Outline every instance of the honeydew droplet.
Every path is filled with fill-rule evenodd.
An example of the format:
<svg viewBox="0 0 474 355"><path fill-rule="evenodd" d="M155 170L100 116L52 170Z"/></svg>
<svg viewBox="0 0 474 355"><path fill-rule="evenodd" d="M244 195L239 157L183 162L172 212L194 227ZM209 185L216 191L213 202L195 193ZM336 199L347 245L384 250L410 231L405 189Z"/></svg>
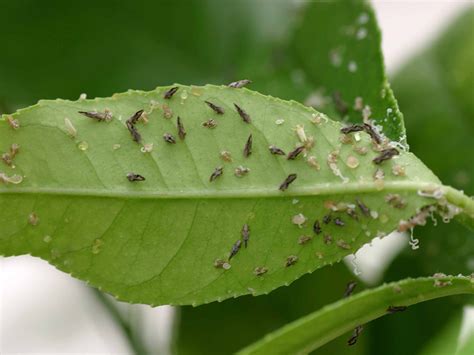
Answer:
<svg viewBox="0 0 474 355"><path fill-rule="evenodd" d="M77 130L76 129L72 123L68 118L64 118L65 128L66 126L66 131L69 136L73 138L75 138L77 134Z"/></svg>
<svg viewBox="0 0 474 355"><path fill-rule="evenodd" d="M46 235L45 237L44 235L43 241L46 243L50 243L52 241L52 237L50 235Z"/></svg>
<svg viewBox="0 0 474 355"><path fill-rule="evenodd" d="M353 61L350 61L348 64L348 70L352 73L356 72L357 70L357 63Z"/></svg>
<svg viewBox="0 0 474 355"><path fill-rule="evenodd" d="M187 90L183 90L180 95L181 100L181 104L184 104L185 100L188 98L188 94Z"/></svg>
<svg viewBox="0 0 474 355"><path fill-rule="evenodd" d="M229 270L231 268L231 264L230 264L226 262L226 263L223 264L222 267L224 270Z"/></svg>
<svg viewBox="0 0 474 355"><path fill-rule="evenodd" d="M92 249L92 253L95 254L99 254L100 251L103 244L104 244L102 240L101 239L97 239L93 242Z"/></svg>
<svg viewBox="0 0 474 355"><path fill-rule="evenodd" d="M274 124L281 125L286 121L283 119L278 119L274 122L276 123Z"/></svg>
<svg viewBox="0 0 474 355"><path fill-rule="evenodd" d="M83 141L79 142L77 146L79 150L84 151L86 151L88 148L89 147L87 142L86 141Z"/></svg>
<svg viewBox="0 0 474 355"><path fill-rule="evenodd" d="M146 144L140 149L142 153L148 153L152 152L153 148L153 143L148 143L150 144Z"/></svg>
<svg viewBox="0 0 474 355"><path fill-rule="evenodd" d="M359 165L359 161L356 157L352 156L348 156L346 161L346 165L350 168L353 169L357 168Z"/></svg>
<svg viewBox="0 0 474 355"><path fill-rule="evenodd" d="M83 100L87 99L87 94L85 93L81 93L79 97L79 100Z"/></svg>
<svg viewBox="0 0 474 355"><path fill-rule="evenodd" d="M292 223L296 225L301 228L306 221L307 220L305 216L304 215L300 213L292 217Z"/></svg>
<svg viewBox="0 0 474 355"><path fill-rule="evenodd" d="M366 38L367 34L367 29L363 27L362 27L357 31L356 36L356 38L359 40L361 40L365 38Z"/></svg>
<svg viewBox="0 0 474 355"><path fill-rule="evenodd" d="M113 150L117 150L121 148L121 145L119 144L115 144L112 146Z"/></svg>

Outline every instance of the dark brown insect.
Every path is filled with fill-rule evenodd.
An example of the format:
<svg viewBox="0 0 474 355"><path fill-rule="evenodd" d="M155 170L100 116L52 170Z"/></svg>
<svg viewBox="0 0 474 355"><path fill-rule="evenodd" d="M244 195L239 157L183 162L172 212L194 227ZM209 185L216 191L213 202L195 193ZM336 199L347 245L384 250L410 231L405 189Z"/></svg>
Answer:
<svg viewBox="0 0 474 355"><path fill-rule="evenodd" d="M244 224L241 231L242 239L243 239L245 248L247 248L248 241L250 236L250 230L248 224Z"/></svg>
<svg viewBox="0 0 474 355"><path fill-rule="evenodd" d="M336 109L340 114L344 116L345 115L348 113L348 107L347 103L343 100L340 92L339 91L335 91L332 96L334 104Z"/></svg>
<svg viewBox="0 0 474 355"><path fill-rule="evenodd" d="M362 213L366 216L370 216L370 210L363 202L358 199L356 199L356 202L358 206Z"/></svg>
<svg viewBox="0 0 474 355"><path fill-rule="evenodd" d="M351 124L341 129L340 132L344 134L348 134L350 133L364 131L365 129L364 125L362 124Z"/></svg>
<svg viewBox="0 0 474 355"><path fill-rule="evenodd" d="M364 326L360 325L355 328L351 337L347 342L348 345L351 346L355 345L363 329L363 327Z"/></svg>
<svg viewBox="0 0 474 355"><path fill-rule="evenodd" d="M252 151L252 142L253 144L252 134L250 134L248 138L244 147L243 153L244 157L247 157L251 155Z"/></svg>
<svg viewBox="0 0 474 355"><path fill-rule="evenodd" d="M237 254L241 247L241 243L242 243L240 239L236 241L232 247L231 252L230 252L228 260L229 260Z"/></svg>
<svg viewBox="0 0 474 355"><path fill-rule="evenodd" d="M78 111L78 113L79 113L89 118L90 118L94 119L98 121L109 121L112 117L112 113L108 110L103 111L105 112L89 111Z"/></svg>
<svg viewBox="0 0 474 355"><path fill-rule="evenodd" d="M202 123L202 126L207 128L211 128L211 129L216 127L217 126L217 122L215 120L211 119L208 120Z"/></svg>
<svg viewBox="0 0 474 355"><path fill-rule="evenodd" d="M343 297L345 298L351 296L353 292L357 285L357 282L353 281L350 281L346 286L346 288Z"/></svg>
<svg viewBox="0 0 474 355"><path fill-rule="evenodd" d="M251 122L251 118L250 117L241 107L234 103L234 105L238 113L244 122L249 124Z"/></svg>
<svg viewBox="0 0 474 355"><path fill-rule="evenodd" d="M397 155L399 155L399 151L395 148L387 148L389 149L385 149L380 152L379 156L373 159L373 162L378 165L382 163L382 162L390 159Z"/></svg>
<svg viewBox="0 0 474 355"><path fill-rule="evenodd" d="M165 133L163 136L163 138L167 143L174 144L176 143L176 140L174 136L168 133Z"/></svg>
<svg viewBox="0 0 474 355"><path fill-rule="evenodd" d="M129 172L131 173L127 173L126 177L130 182L145 181L145 177L144 177L141 175L135 173Z"/></svg>
<svg viewBox="0 0 474 355"><path fill-rule="evenodd" d="M298 260L298 257L294 255L289 255L291 256L288 256L286 260L285 265L287 267L294 265Z"/></svg>
<svg viewBox="0 0 474 355"><path fill-rule="evenodd" d="M332 236L330 235L324 235L324 242L327 246L328 245L332 244L333 240Z"/></svg>
<svg viewBox="0 0 474 355"><path fill-rule="evenodd" d="M269 149L271 153L271 154L276 155L285 155L286 153L284 151L277 147L273 145L271 145L270 147L269 145Z"/></svg>
<svg viewBox="0 0 474 355"><path fill-rule="evenodd" d="M210 178L210 182L212 182L214 181L223 174L223 167L221 166L216 168L215 168L214 172L211 174Z"/></svg>
<svg viewBox="0 0 474 355"><path fill-rule="evenodd" d="M241 88L251 83L251 80L246 79L242 79L244 80L241 80L228 84L228 87L235 88Z"/></svg>
<svg viewBox="0 0 474 355"><path fill-rule="evenodd" d="M298 156L305 148L304 146L300 146L298 147L292 151L288 153L287 158L287 160L293 160L297 158Z"/></svg>
<svg viewBox="0 0 474 355"><path fill-rule="evenodd" d="M405 311L407 308L407 306L390 306L387 308L387 312L391 314Z"/></svg>
<svg viewBox="0 0 474 355"><path fill-rule="evenodd" d="M345 225L345 224L339 217L335 217L337 218L334 218L334 224L341 227Z"/></svg>
<svg viewBox="0 0 474 355"><path fill-rule="evenodd" d="M322 231L319 220L316 220L313 225L313 231L314 233L319 235Z"/></svg>
<svg viewBox="0 0 474 355"><path fill-rule="evenodd" d="M287 189L291 183L295 181L297 177L297 174L289 174L288 176L279 187L279 190L283 191L287 190Z"/></svg>
<svg viewBox="0 0 474 355"><path fill-rule="evenodd" d="M367 123L364 123L364 129L365 131L371 138L375 143L379 144L381 143L381 139L379 135L376 131L374 127Z"/></svg>
<svg viewBox="0 0 474 355"><path fill-rule="evenodd" d="M134 124L127 120L126 123L126 125L128 129L131 134L134 141L138 143L141 141L141 136Z"/></svg>
<svg viewBox="0 0 474 355"><path fill-rule="evenodd" d="M145 110L140 110L136 112L126 121L134 125L136 124L142 115L144 111Z"/></svg>
<svg viewBox="0 0 474 355"><path fill-rule="evenodd" d="M323 218L323 223L325 224L329 224L331 222L332 218L330 214L326 215Z"/></svg>
<svg viewBox="0 0 474 355"><path fill-rule="evenodd" d="M211 102L207 101L204 102L216 113L221 115L224 114L224 111L222 107L218 106Z"/></svg>
<svg viewBox="0 0 474 355"><path fill-rule="evenodd" d="M173 87L171 88L165 92L164 97L164 99L171 99L176 92L178 91L179 87Z"/></svg>
<svg viewBox="0 0 474 355"><path fill-rule="evenodd" d="M177 119L177 123L178 135L182 141L183 139L184 141L186 134L186 130L185 132L184 126L182 122L180 117L178 115Z"/></svg>

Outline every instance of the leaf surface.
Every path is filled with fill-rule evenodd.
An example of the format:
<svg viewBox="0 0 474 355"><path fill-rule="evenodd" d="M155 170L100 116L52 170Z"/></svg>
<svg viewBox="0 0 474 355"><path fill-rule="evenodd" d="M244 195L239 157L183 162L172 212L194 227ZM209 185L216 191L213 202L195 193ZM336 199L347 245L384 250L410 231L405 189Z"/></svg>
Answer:
<svg viewBox="0 0 474 355"><path fill-rule="evenodd" d="M371 161L381 153L373 151L369 135L363 133L350 144L341 142L340 123L326 119L313 110L292 102L286 102L243 89L210 86L202 87L177 86L179 91L169 100L162 98L168 87L149 92L132 91L105 99L70 101L42 101L11 116L4 115L0 127L0 151L8 151L13 143L21 146L11 165L2 167L3 180L23 178L21 184L0 184L0 253L9 256L29 253L49 261L57 267L127 301L151 304L199 304L250 293L256 295L268 292L322 266L336 262L376 236L390 232L424 206L437 202L433 198L419 195L418 190L442 189L438 179L411 154L403 151L394 159L376 165ZM314 138L314 144L293 160L269 153L269 145L274 144L288 153L300 145L303 124L307 142ZM143 146L134 142L125 121L140 109L146 110L149 123L136 122L136 129L141 133ZM78 111L105 112L107 108L113 115L112 122L101 122L82 116ZM245 223L250 227L250 241L229 260L231 249L235 249ZM251 124L245 123L234 108L236 103L251 116ZM284 192L278 188L290 174L297 174L297 178ZM187 133L184 140L179 139L176 119L179 115ZM369 217L357 210L356 199L360 199L372 212ZM246 158L242 152L250 134L253 138L252 153ZM397 208L387 202L389 194L403 201L404 208ZM224 115L217 115L204 101L210 101L224 109ZM130 182L126 176L130 172L144 176L146 181ZM202 122L212 117L218 124L213 130L202 126ZM234 168L248 167L249 173L241 177L234 176ZM405 176L395 176L392 172L394 165L405 167ZM163 104L169 105L174 118L164 119ZM385 180L373 180L376 169L384 170ZM312 227L317 218L323 233L313 235ZM359 166L351 168L346 164L349 156L356 158ZM163 134L173 134L177 142L173 144L165 142ZM320 164L320 171L306 161L312 155ZM349 217L345 211L348 206L356 209L357 216ZM211 181L211 176L221 166L224 174ZM224 151L231 153L232 161L224 161L220 155ZM74 139L65 121L67 117L76 132ZM214 267L216 259L221 259L227 269ZM357 155L357 147L367 147L366 155ZM21 127L15 130L8 125L15 119ZM255 276L256 268L265 268L265 275ZM331 222L325 224L322 219L331 212ZM149 143L155 144L151 152L143 152ZM302 246L301 237L311 237ZM275 124L277 119L284 119L284 124ZM319 124L312 124L317 116Z"/></svg>

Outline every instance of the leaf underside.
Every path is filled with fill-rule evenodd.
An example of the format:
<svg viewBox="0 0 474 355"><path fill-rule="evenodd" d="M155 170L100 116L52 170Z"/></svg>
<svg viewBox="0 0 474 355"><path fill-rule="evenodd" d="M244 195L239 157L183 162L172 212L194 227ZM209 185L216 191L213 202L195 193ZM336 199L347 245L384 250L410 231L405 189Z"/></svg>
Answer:
<svg viewBox="0 0 474 355"><path fill-rule="evenodd" d="M424 206L433 203L433 199L418 195L417 191L439 187L439 180L411 153L401 151L400 155L379 165L371 162L380 152L374 151L369 135L362 133L348 141L341 142L340 123L330 120L311 109L295 103L264 96L248 90L214 86L192 87L178 85L178 92L168 101L162 97L170 87L160 88L150 92L132 91L103 99L71 101L42 101L0 121L0 152L7 152L13 143L21 147L10 166L4 165L0 171L5 176L23 176L21 184L0 184L0 254L7 256L29 254L45 259L58 268L128 302L151 304L200 304L247 294L264 294L318 268L338 261L375 237L384 235L396 229L400 220L406 220ZM276 145L287 153L302 144L296 130L298 124L304 126L307 148L294 160L269 153L269 145ZM125 121L141 108L145 110L149 123L137 122L136 127L142 137L141 145L133 142ZM357 220L342 210L335 211L334 205L354 205L358 198L373 212L369 217L356 208ZM240 237L244 223L251 229L247 248L243 245L233 259L227 260L232 247ZM112 122L99 122L81 115L78 111L103 111L107 109L113 113ZM397 195L404 203L402 208L394 208L387 200L387 194ZM235 103L251 116L251 124L245 123L234 108ZM283 192L278 187L291 174L297 174L297 179ZM187 133L184 140L179 139L176 120L179 115ZM252 153L246 158L242 152L250 134L253 138ZM145 176L145 181L129 182L125 176L131 172ZM224 115L216 114L206 103L206 99L224 109ZM233 170L240 166L250 169L246 176L236 177ZM221 259L231 265L230 269L215 268L215 259ZM212 118L218 123L214 129L203 127L202 122ZM328 156L337 151L337 160L331 169L327 163ZM311 227L318 218L323 232L315 235ZM170 119L164 118L163 104L167 104L174 114ZM224 173L211 182L210 175L221 165ZM162 139L165 133L173 134L177 144L171 144ZM384 181L373 180L376 169L384 171ZM230 152L232 161L225 161L219 156L222 151ZM19 121L20 129L12 129L7 123L13 119ZM405 175L393 175L394 166L404 168ZM76 131L75 137L71 137L71 128L65 125L67 117ZM300 214L305 223L294 224L294 217ZM266 274L256 276L255 268L265 268ZM143 152L145 145L154 143L152 152ZM304 244L298 244L301 236L312 237ZM330 214L333 219L327 224L323 223L323 217ZM288 258L298 258L293 265L286 266ZM368 149L367 154L359 154L362 146ZM343 222L343 226L334 223L337 217ZM309 145L310 136L314 141L314 148Z"/></svg>

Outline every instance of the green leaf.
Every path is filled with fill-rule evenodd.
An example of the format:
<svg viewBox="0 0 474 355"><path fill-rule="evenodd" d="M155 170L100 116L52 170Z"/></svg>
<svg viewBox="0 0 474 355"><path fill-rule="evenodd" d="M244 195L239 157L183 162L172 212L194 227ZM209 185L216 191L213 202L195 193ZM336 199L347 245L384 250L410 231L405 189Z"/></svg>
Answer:
<svg viewBox="0 0 474 355"><path fill-rule="evenodd" d="M474 194L474 166L472 162L473 113L463 109L468 103L451 88L462 83L466 85L463 90L471 93L474 88L463 81L472 71L472 63L464 60L469 52L474 53L472 26L474 12L472 9L453 21L444 34L426 49L408 62L394 78L393 86L406 119L407 130L410 134L410 148L419 157L441 178L443 182L464 190L469 194ZM414 229L414 237L420 240L420 248L414 251L408 248L401 253L383 276L386 281L397 280L409 276L422 276L442 272L448 274L471 274L474 270L474 233L456 223L444 224L439 218L436 226L429 221L425 227ZM471 295L463 297L453 297L421 305L405 316L395 320L380 318L373 327L372 352L393 355L408 353L416 353L423 348L429 340L438 338L440 329L449 321L454 313L460 312L467 303L472 304L474 299ZM394 332L398 334L397 338L385 336ZM449 65L443 64L449 61Z"/></svg>
<svg viewBox="0 0 474 355"><path fill-rule="evenodd" d="M451 316L447 324L445 324L441 330L435 335L423 349L418 355L436 355L455 354L458 347L458 343L459 335L461 330L462 322L462 315L463 317L462 308L457 311Z"/></svg>
<svg viewBox="0 0 474 355"><path fill-rule="evenodd" d="M428 278L408 279L395 283L388 284L374 289L365 291L327 306L318 311L289 324L239 352L239 354L304 354L316 349L331 340L356 327L379 317L389 314L389 307L405 307L436 298L460 294L474 294L474 283L471 277L457 276L458 277L448 276L440 278Z"/></svg>
<svg viewBox="0 0 474 355"><path fill-rule="evenodd" d="M403 118L386 77L381 48L381 36L372 7L367 1L308 2L303 12L300 20L295 26L295 31L285 49L278 52L269 66L265 66L255 83L256 89L276 96L304 101L334 118L356 122L362 122L363 118L362 110L356 107L356 97L363 107L369 105L371 113L370 118L383 129L383 133L392 140L407 144ZM347 112L337 111L333 95L337 92L347 108Z"/></svg>
<svg viewBox="0 0 474 355"><path fill-rule="evenodd" d="M0 151L8 151L14 143L21 148L10 167L3 168L0 190L1 223L0 252L4 255L32 254L49 261L58 268L107 291L126 301L153 304L199 304L247 294L264 294L322 266L336 262L376 236L395 230L401 220L407 220L424 206L437 203L431 194L440 195L446 209L450 203L466 206L466 211L472 215L472 201L452 189L442 187L438 179L411 154L403 151L394 159L376 165L371 161L381 153L373 151L369 135L363 133L350 144L341 143L340 123L328 120L313 110L292 102L286 102L249 91L216 86L196 87L178 86L178 92L170 100L162 99L168 87L149 92L133 91L104 99L71 101L43 101L12 116L4 116L0 129ZM213 266L217 258L226 261L245 224L250 225L251 241L223 269ZM136 123L144 147L133 141L124 121L141 109L145 109L149 124ZM307 151L293 161L269 153L269 145L274 144L289 152L302 144L302 124L305 131ZM358 214L358 221L344 212L358 197L373 211L371 217ZM82 116L78 111L108 110L114 115L112 122L101 122ZM324 224L321 219L330 212L327 208L340 210L331 214L334 221L338 216L345 225ZM179 115L188 134L183 142L177 136L176 119ZM236 103L250 115L252 123L246 124L233 107ZM221 117L205 104L206 99L222 107L226 113ZM245 159L243 152L250 133L253 137L252 154ZM297 179L284 191L278 190L291 174L297 174ZM128 182L126 176L130 172L144 176L146 181ZM201 123L211 117L219 123L215 129L204 128ZM236 177L233 170L241 166L251 169L246 176ZM318 218L324 233L313 236L312 225ZM172 119L164 119L163 104L169 105L174 115ZM162 137L166 132L176 136L177 144L166 143ZM359 166L353 169L346 165L349 155L358 160ZM305 160L312 156L320 162L320 171ZM219 157L223 151L230 152L233 160L228 163ZM393 167L405 167L405 176L392 174ZM209 178L221 165L224 173L213 181ZM359 155L353 151L357 146L368 148L367 154ZM372 178L376 170L385 174L385 180ZM255 275L256 268L265 268L269 272L260 276ZM301 236L313 237L304 245L298 244ZM151 142L154 146L153 152L143 153ZM9 127L16 119L19 129ZM281 125L275 123L275 119L285 119ZM66 126L66 117L74 127Z"/></svg>
<svg viewBox="0 0 474 355"><path fill-rule="evenodd" d="M177 345L175 353L182 355L205 354L233 354L243 347L258 340L268 333L341 298L347 283L354 277L343 263L338 263L329 268L324 268L300 278L288 287L282 287L263 297L253 297L247 296L236 299L227 300L221 303L213 303L194 308L189 306L180 308L179 327ZM347 348L346 339L341 338L318 350L318 355L327 354L339 354ZM364 336L354 349L354 354L364 354L364 343L368 339ZM364 286L359 284L355 290L360 291ZM209 337L212 332L215 336Z"/></svg>

